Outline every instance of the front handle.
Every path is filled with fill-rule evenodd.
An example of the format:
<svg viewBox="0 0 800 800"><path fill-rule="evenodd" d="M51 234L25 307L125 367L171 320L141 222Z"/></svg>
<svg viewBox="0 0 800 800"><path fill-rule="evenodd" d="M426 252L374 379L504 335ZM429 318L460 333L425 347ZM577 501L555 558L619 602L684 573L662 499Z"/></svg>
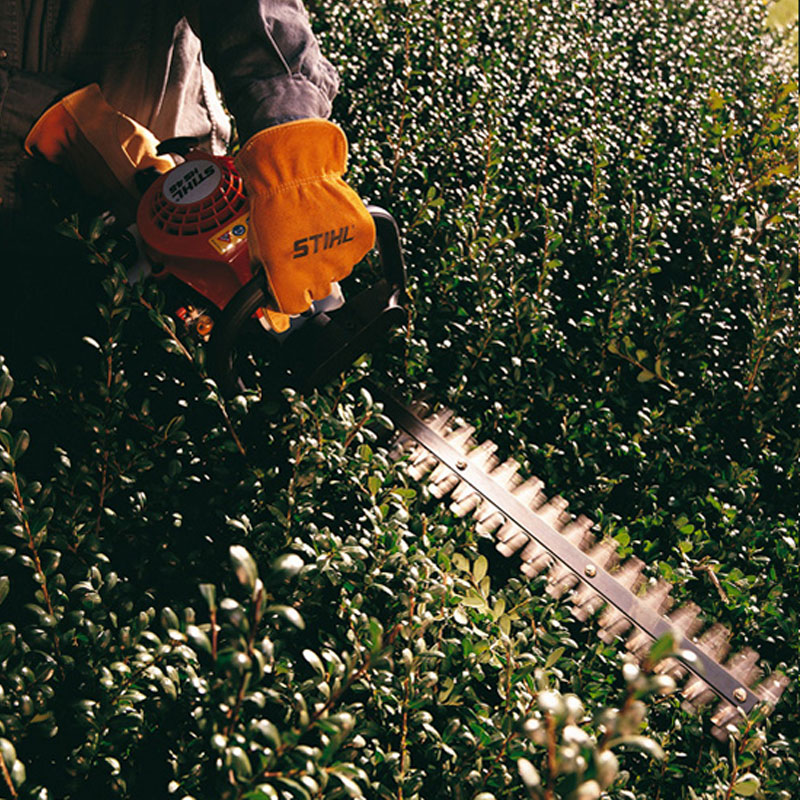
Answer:
<svg viewBox="0 0 800 800"><path fill-rule="evenodd" d="M214 327L208 347L208 364L210 373L225 394L233 394L244 389L234 364L233 351L242 329L257 309L268 305L272 299L263 270L259 270L255 276L240 288L227 304ZM376 243L385 279L392 289L396 301L402 305L409 299L406 286L406 273L398 226L392 215L384 209L376 206L367 206L376 226Z"/></svg>

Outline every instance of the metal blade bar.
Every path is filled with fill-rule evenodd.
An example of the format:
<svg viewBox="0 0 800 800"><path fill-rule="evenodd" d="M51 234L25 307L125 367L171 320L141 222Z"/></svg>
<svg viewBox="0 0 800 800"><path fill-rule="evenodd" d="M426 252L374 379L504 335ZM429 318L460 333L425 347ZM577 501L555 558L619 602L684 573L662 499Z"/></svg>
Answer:
<svg viewBox="0 0 800 800"><path fill-rule="evenodd" d="M413 413L378 386L369 381L369 389L377 401L383 404L385 414L400 428L457 475L509 520L523 530L609 603L654 640L667 633L674 633L669 621L637 598L583 552L482 471L470 464L463 454L454 448ZM758 697L717 662L683 635L675 642L679 648L694 654L696 662L683 662L689 670L700 677L719 696L748 714L759 701Z"/></svg>

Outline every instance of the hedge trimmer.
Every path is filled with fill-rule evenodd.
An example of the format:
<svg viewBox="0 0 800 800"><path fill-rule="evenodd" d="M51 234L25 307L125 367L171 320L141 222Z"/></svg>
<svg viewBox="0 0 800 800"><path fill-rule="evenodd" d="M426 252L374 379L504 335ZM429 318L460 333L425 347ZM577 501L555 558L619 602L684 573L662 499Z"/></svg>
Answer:
<svg viewBox="0 0 800 800"><path fill-rule="evenodd" d="M573 615L581 621L597 616L599 637L608 644L627 635L626 647L639 661L647 658L652 642L671 632L681 656L660 661L654 668L684 682L681 690L687 704L696 709L717 696L721 701L712 718L715 734L724 738L727 726L762 702L775 705L788 681L778 672L761 679L758 654L749 648L728 657L730 631L719 623L705 624L693 603L670 611L670 586L665 580L645 581L643 562L633 557L619 564L614 539L594 539L591 519L571 516L562 497L546 498L542 482L536 478L522 479L515 460L498 461L493 442L475 443L471 426L455 425L450 411L437 410L423 418L423 408L409 409L372 382L370 390L401 433L393 454L407 458L408 472L416 481L427 477L431 494L441 500L450 497L452 511L459 516L473 515L478 534L493 538L501 555L518 558L520 571L529 578L546 574L546 591L556 599L569 595ZM186 139L162 143L162 152L181 152L186 159L171 171L154 177L139 205L137 225L157 277L173 276L191 298L174 309L186 332L207 342L209 368L224 390L231 392L241 385L234 359L235 344L246 327L259 323L269 331L267 286L263 276L253 277L247 251L248 200L231 158L213 156L193 148ZM304 391L325 383L374 347L390 329L405 322L408 297L398 228L389 212L371 206L383 274L376 284L345 302L339 288L293 322L285 334L270 333L276 339L288 382ZM325 248L346 232L333 230L300 244L308 248Z"/></svg>

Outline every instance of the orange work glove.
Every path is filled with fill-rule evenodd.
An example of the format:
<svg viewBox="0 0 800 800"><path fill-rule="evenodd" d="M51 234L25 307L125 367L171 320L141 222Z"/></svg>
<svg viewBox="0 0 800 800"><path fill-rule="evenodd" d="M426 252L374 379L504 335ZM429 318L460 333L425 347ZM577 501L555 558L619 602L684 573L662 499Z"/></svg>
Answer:
<svg viewBox="0 0 800 800"><path fill-rule="evenodd" d="M323 119L306 119L278 125L253 135L240 150L235 161L245 183L250 203L250 220L248 239L251 262L263 266L279 312L296 315L307 310L312 302L330 295L332 282L342 280L374 245L376 227L361 198L341 179L346 167L347 143L343 130Z"/></svg>
<svg viewBox="0 0 800 800"><path fill-rule="evenodd" d="M135 172L152 166L162 173L175 165L171 157L156 155L158 141L150 131L108 104L97 84L93 84L72 93L48 109L37 121L26 138L25 147L29 155L37 154L70 170L79 180L86 191L128 212L135 211L140 195L135 183Z"/></svg>

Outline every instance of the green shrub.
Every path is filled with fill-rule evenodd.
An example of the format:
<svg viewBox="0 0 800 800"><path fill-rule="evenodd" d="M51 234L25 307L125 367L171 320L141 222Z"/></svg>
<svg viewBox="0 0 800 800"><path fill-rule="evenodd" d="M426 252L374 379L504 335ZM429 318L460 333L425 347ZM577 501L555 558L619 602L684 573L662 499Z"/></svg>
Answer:
<svg viewBox="0 0 800 800"><path fill-rule="evenodd" d="M390 208L401 221L414 296L410 326L331 386L308 398L270 388L268 365L254 356L266 385L227 402L206 375L202 349L177 333L161 288L153 282L128 287L105 221L67 216L61 232L85 245L87 263L103 270L102 335L89 340L80 369L47 363L17 386L0 365L0 793L18 798L454 798L673 798L792 797L798 793L797 632L800 421L795 86L772 62L761 3L375 3L311 3L325 49L344 77L335 113L351 139L351 179L366 198ZM454 409L558 492L648 566L648 576L672 580L675 598L732 627L734 649L751 646L794 681L768 723L754 717L723 747L710 737L708 716L687 713L661 680L622 662L623 646L604 644L543 592L543 581L525 582L386 454L386 420L359 383L366 372L409 398L424 393Z"/></svg>

